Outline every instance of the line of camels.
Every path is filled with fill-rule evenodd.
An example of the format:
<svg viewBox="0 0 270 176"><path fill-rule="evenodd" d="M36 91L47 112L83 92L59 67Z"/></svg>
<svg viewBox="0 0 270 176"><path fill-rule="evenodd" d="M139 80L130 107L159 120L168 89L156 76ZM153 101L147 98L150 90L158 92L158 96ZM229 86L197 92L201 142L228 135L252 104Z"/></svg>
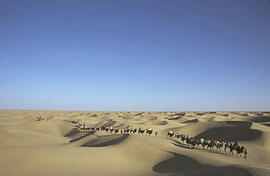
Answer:
<svg viewBox="0 0 270 176"><path fill-rule="evenodd" d="M188 145L188 146L193 148L194 149L201 147L203 149L220 151L221 152L223 147L224 152L228 152L227 151L228 148L230 154L234 155L234 150L236 154L236 155L245 158L243 159L247 159L247 148L243 146L240 146L237 142L231 143L233 142L222 142L222 141L206 139L202 138L198 139L194 137L187 135L176 133L170 130L167 134L167 137L171 139L177 139L177 142ZM134 133L150 135L150 137L153 133L155 137L159 134L156 130L155 133L152 128L145 128L147 129L139 128L128 128L120 129L112 126L108 127L109 126L96 127L89 125L84 124L86 123L81 123L77 120L64 120L64 121L75 125L75 127L83 131L98 131L100 130L109 132L117 134L124 134L131 133L136 134Z"/></svg>
<svg viewBox="0 0 270 176"><path fill-rule="evenodd" d="M240 146L237 142L231 143L233 142L226 142L215 140L206 139L202 138L198 139L194 137L191 137L191 136L178 133L174 133L173 131L168 131L167 136L171 138L175 137L175 138L179 139L179 142L185 143L193 148L193 149L201 147L203 149L220 151L221 152L223 147L224 152L227 152L227 148L228 149L230 154L234 155L234 150L236 154L236 155L242 157L242 154L244 154L242 158L247 159L247 153L248 155L247 148L243 146Z"/></svg>

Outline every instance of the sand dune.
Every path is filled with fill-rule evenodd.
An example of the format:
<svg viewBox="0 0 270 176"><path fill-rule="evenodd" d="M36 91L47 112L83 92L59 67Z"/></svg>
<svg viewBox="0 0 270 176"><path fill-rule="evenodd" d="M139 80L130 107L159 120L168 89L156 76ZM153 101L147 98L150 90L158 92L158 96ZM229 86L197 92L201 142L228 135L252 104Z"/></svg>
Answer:
<svg viewBox="0 0 270 176"><path fill-rule="evenodd" d="M264 112L90 112L68 111L32 111L0 110L0 175L26 175L107 175L172 175L218 175L222 176L235 175L239 176L250 175L270 175L270 112ZM248 161L237 156L233 156L223 151L194 149L176 139L168 139L166 135L169 130L193 136L197 138L203 138L226 141L237 141L248 148ZM111 126L123 129L127 127L134 128L151 128L158 132L158 136L141 134L118 134L101 131L82 131L64 120L76 120L96 127ZM43 117L39 122L35 119L39 116Z"/></svg>

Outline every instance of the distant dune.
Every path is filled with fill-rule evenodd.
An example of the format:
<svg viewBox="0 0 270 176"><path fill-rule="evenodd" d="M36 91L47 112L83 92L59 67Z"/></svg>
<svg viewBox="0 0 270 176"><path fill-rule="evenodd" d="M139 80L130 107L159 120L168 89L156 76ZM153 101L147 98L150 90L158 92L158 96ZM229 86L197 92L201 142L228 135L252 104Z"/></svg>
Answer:
<svg viewBox="0 0 270 176"><path fill-rule="evenodd" d="M33 176L39 175L44 176L53 175L58 176L63 175L68 176L87 175L100 176L104 175L115 176L123 175L132 176L152 176L177 175L198 176L202 175L213 176L228 176L232 175L241 176L270 176L270 112L90 112L68 111L32 111L10 110L0 110L0 176ZM179 142L177 138L170 139L167 135L169 130L199 138L232 142L236 141L248 149L248 160L235 155L231 155L227 152L214 150L193 149L186 144ZM153 128L152 135L133 133L112 133L100 130L92 131L83 131L67 121L76 120L87 125L100 128L107 126L117 127L120 131L126 128Z"/></svg>

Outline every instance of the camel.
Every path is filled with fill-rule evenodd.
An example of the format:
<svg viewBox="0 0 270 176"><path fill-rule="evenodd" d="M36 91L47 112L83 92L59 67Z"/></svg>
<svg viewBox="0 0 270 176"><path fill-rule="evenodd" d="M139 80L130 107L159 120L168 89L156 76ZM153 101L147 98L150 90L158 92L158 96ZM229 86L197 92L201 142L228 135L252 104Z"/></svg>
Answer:
<svg viewBox="0 0 270 176"><path fill-rule="evenodd" d="M138 129L138 133L142 134L146 131L144 129L140 128Z"/></svg>
<svg viewBox="0 0 270 176"><path fill-rule="evenodd" d="M232 143L229 143L230 154L234 155L233 154L234 146Z"/></svg>
<svg viewBox="0 0 270 176"><path fill-rule="evenodd" d="M204 138L202 138L199 140L199 144L197 145L202 145L202 148L204 148L204 142L205 142Z"/></svg>
<svg viewBox="0 0 270 176"><path fill-rule="evenodd" d="M95 131L95 127L94 126L90 126L89 129L93 131Z"/></svg>
<svg viewBox="0 0 270 176"><path fill-rule="evenodd" d="M183 143L186 139L186 136L185 135L181 135L181 140Z"/></svg>
<svg viewBox="0 0 270 176"><path fill-rule="evenodd" d="M180 134L179 133L175 133L175 137L178 138L180 138Z"/></svg>
<svg viewBox="0 0 270 176"><path fill-rule="evenodd" d="M168 130L167 136L172 137L173 137L174 133L174 132L170 130L169 132Z"/></svg>
<svg viewBox="0 0 270 176"><path fill-rule="evenodd" d="M242 157L241 153L243 153L245 149L245 147L243 146L240 147L239 144L236 148L237 155L241 155L239 156Z"/></svg>
<svg viewBox="0 0 270 176"><path fill-rule="evenodd" d="M217 149L217 150L221 151L221 149L223 146L223 142L218 141L214 141L214 145Z"/></svg>
<svg viewBox="0 0 270 176"><path fill-rule="evenodd" d="M130 129L129 128L125 128L124 131L125 133L129 133L130 131Z"/></svg>
<svg viewBox="0 0 270 176"><path fill-rule="evenodd" d="M117 129L116 127L114 130L115 133L118 133L119 131L118 127Z"/></svg>
<svg viewBox="0 0 270 176"><path fill-rule="evenodd" d="M226 153L226 149L230 147L230 145L227 141L224 146L224 150Z"/></svg>
<svg viewBox="0 0 270 176"><path fill-rule="evenodd" d="M136 133L137 131L137 129L136 128L132 128L130 131L130 133Z"/></svg>
<svg viewBox="0 0 270 176"><path fill-rule="evenodd" d="M110 132L113 132L114 128L111 126L109 129Z"/></svg>
<svg viewBox="0 0 270 176"><path fill-rule="evenodd" d="M146 128L146 134L147 134L151 135L153 131L153 129L152 128L148 128L147 130Z"/></svg>
<svg viewBox="0 0 270 176"><path fill-rule="evenodd" d="M207 149L211 148L209 149L212 150L213 150L214 145L214 141L208 140L207 145Z"/></svg>

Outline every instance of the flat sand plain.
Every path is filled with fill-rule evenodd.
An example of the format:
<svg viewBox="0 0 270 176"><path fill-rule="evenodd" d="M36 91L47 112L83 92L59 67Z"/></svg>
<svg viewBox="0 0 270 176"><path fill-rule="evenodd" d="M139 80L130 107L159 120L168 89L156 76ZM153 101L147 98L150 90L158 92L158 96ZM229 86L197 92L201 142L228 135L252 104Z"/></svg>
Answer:
<svg viewBox="0 0 270 176"><path fill-rule="evenodd" d="M46 111L0 110L0 176L32 176L37 175L74 176L87 175L100 176L104 175L115 176L123 175L130 176L141 176L189 175L226 176L247 176L251 175L258 176L270 176L270 112L264 112L140 112L91 112L69 111ZM245 160L237 156L233 156L228 153L198 149L193 149L180 145L173 140L167 138L166 135L169 130L193 136L201 136L207 139L214 139L224 141L236 141L248 148L248 159ZM103 131L98 131L93 134L80 131L71 124L64 121L73 119L98 127L105 125L123 129L127 127L142 128L151 128L158 133L158 137L139 134L113 134ZM45 120L37 121L37 116L41 116Z"/></svg>

